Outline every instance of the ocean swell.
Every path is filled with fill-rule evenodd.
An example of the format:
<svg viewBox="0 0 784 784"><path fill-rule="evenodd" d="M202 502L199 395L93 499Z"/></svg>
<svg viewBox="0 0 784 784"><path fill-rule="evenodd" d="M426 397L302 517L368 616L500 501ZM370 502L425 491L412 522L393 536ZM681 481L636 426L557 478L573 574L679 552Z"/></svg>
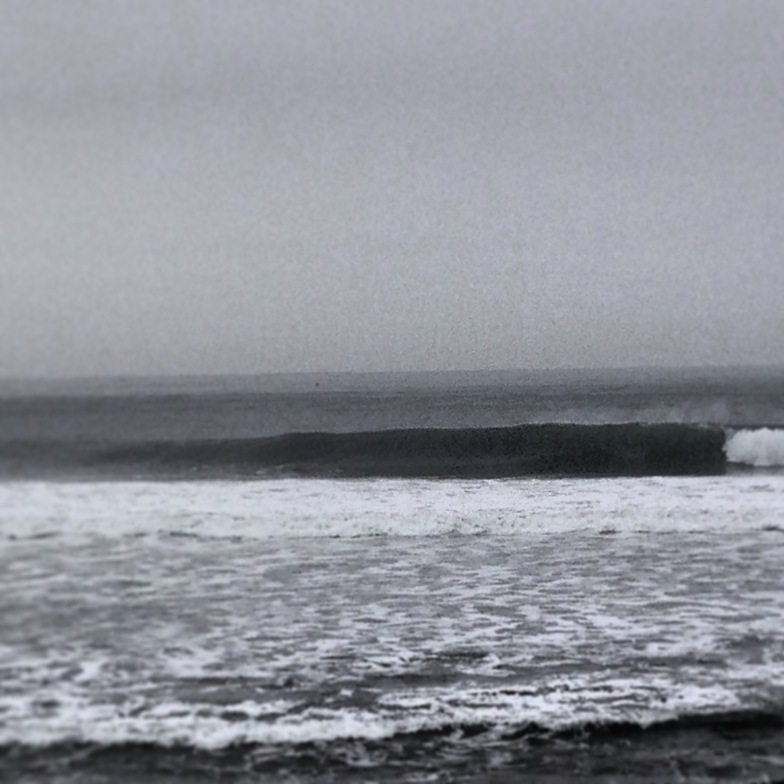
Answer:
<svg viewBox="0 0 784 784"><path fill-rule="evenodd" d="M297 432L272 437L199 440L126 441L122 442L62 441L6 442L0 445L0 477L159 479L245 479L273 477L495 478L537 476L590 477L723 474L730 464L764 469L784 466L784 430L766 427L737 429L710 425L670 423L658 424L637 423L594 425L552 423L488 428L410 429L352 432Z"/></svg>
<svg viewBox="0 0 784 784"><path fill-rule="evenodd" d="M6 446L0 458L0 473L44 475L65 474L136 478L254 478L266 476L349 477L438 477L485 478L527 476L619 476L720 474L725 466L725 430L715 426L634 423L619 425L540 424L490 428L404 429L368 432L296 433L267 438L115 443L38 443L33 450L23 444Z"/></svg>

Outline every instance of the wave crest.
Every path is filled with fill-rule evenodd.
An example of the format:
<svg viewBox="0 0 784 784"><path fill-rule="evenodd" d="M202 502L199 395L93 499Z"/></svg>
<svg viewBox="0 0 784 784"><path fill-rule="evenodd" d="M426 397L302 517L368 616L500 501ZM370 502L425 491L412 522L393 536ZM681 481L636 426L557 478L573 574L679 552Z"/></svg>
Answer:
<svg viewBox="0 0 784 784"><path fill-rule="evenodd" d="M728 435L725 447L725 451L728 462L756 467L784 467L784 429L759 428L761 429L745 429L732 432Z"/></svg>

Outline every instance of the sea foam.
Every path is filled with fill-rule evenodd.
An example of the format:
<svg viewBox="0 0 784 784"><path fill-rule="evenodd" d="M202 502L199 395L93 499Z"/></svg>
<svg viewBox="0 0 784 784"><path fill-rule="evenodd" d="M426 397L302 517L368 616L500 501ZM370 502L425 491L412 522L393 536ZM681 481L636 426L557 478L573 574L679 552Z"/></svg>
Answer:
<svg viewBox="0 0 784 784"><path fill-rule="evenodd" d="M725 444L725 451L728 462L758 467L784 467L784 430L780 429L760 428L762 429L745 429L730 433Z"/></svg>
<svg viewBox="0 0 784 784"><path fill-rule="evenodd" d="M623 533L683 530L746 530L779 525L784 513L784 475L739 474L734 476L580 479L468 480L383 479L326 480L322 479L285 479L254 482L228 481L200 482L14 482L0 483L0 547L13 545L14 541L51 538L68 541L153 535L202 538L295 539L304 537L437 536L448 534L517 534L534 531L556 533L583 531Z"/></svg>

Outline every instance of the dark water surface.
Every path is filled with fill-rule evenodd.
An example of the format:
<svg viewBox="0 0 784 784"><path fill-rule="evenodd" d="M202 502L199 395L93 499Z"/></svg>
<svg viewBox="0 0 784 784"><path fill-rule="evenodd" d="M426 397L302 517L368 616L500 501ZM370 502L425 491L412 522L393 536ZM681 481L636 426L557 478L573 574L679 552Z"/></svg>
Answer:
<svg viewBox="0 0 784 784"><path fill-rule="evenodd" d="M165 478L256 476L275 468L313 475L374 475L493 476L537 474L646 474L722 471L722 428L784 427L784 369L710 371L573 371L487 374L467 373L355 376L290 376L50 382L4 382L0 387L0 477L69 476L161 476ZM594 429L587 426L630 423L659 424L659 431ZM371 432L400 430L405 438ZM512 427L549 424L549 429ZM701 432L685 425L707 426Z"/></svg>

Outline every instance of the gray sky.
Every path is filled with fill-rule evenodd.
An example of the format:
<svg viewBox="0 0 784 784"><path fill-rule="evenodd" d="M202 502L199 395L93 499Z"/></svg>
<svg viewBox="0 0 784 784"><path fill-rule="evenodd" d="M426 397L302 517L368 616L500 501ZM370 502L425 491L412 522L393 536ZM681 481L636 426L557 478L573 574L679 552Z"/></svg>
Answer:
<svg viewBox="0 0 784 784"><path fill-rule="evenodd" d="M784 363L784 2L777 0L184 0L4 0L0 6L0 375L63 375Z"/></svg>

